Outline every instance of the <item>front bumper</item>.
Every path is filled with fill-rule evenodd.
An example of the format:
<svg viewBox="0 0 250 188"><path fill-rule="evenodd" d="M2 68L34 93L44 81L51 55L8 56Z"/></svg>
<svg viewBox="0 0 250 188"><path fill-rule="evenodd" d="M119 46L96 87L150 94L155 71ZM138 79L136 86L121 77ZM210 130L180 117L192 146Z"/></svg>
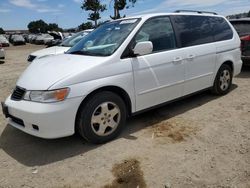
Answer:
<svg viewBox="0 0 250 188"><path fill-rule="evenodd" d="M39 103L27 101L21 100L23 101L12 101L9 96L5 102L6 107L7 105L9 116L10 114L9 120L9 124L31 135L43 138L50 139L63 137L68 136L74 134L75 128L75 120L78 108L82 100L82 97L67 99L61 102L53 103Z"/></svg>

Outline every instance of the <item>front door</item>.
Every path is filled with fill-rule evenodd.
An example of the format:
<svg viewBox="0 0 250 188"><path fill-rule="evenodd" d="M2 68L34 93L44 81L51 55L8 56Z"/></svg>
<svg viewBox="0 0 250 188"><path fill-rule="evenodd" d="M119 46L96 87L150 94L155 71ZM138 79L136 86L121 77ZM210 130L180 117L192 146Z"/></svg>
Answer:
<svg viewBox="0 0 250 188"><path fill-rule="evenodd" d="M177 49L176 44L175 36L170 19L166 16L162 17L158 17L152 18L146 21L140 30L135 37L135 42L147 41L151 41L153 45L153 52L150 54L136 57L131 59L132 66L133 68L136 97L136 111L148 108L165 102L179 97L183 95L184 81L185 77L184 66L184 59L185 57L184 50L180 49Z"/></svg>

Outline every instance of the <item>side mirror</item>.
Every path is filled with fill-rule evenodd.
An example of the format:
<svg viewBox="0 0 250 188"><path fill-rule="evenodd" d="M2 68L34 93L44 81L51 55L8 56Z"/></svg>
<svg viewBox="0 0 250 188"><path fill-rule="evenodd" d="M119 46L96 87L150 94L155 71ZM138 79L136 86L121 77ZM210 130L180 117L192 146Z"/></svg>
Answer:
<svg viewBox="0 0 250 188"><path fill-rule="evenodd" d="M133 50L135 56L136 55L146 55L152 53L153 49L153 45L151 41L145 41L143 42L138 42L135 46Z"/></svg>

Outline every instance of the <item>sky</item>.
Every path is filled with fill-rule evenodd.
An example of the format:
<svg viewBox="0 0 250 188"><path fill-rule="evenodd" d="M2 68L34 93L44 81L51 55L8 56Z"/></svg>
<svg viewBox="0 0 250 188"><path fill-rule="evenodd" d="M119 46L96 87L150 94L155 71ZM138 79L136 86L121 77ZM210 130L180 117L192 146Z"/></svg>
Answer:
<svg viewBox="0 0 250 188"><path fill-rule="evenodd" d="M27 29L28 22L41 19L48 23L56 23L63 28L74 28L82 23L87 21L88 13L80 8L83 0L0 0L0 25L4 30L17 29ZM131 8L121 11L121 15L132 16L140 14L159 12L172 12L179 9L200 10L212 11L225 16L232 14L246 12L250 11L250 0L137 0L137 3ZM109 19L113 13L112 0L101 0L101 2L107 6L107 11L101 13L102 21Z"/></svg>

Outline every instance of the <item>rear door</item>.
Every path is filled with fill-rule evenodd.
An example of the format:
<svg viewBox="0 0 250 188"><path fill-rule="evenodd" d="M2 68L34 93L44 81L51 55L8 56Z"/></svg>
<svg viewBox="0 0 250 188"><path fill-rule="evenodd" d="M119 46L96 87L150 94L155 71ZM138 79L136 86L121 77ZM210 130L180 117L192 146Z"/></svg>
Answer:
<svg viewBox="0 0 250 188"><path fill-rule="evenodd" d="M215 68L216 52L216 47L213 41L212 29L210 25L210 17L206 16L184 15L177 15L173 17L174 23L176 28L178 32L178 36L180 40L181 46L185 51L186 55L185 60L186 58L185 65L185 75L184 96L194 92L207 88L211 86Z"/></svg>

